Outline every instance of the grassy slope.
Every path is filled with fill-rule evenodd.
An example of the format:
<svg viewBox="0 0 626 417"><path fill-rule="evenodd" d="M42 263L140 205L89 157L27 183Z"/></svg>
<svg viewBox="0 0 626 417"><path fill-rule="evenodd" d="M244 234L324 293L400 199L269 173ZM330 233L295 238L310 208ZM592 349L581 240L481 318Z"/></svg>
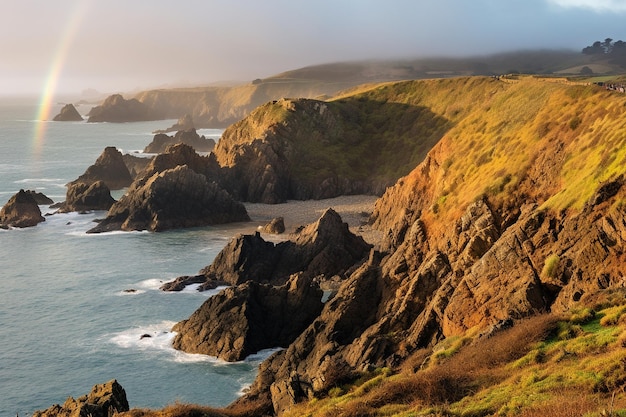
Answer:
<svg viewBox="0 0 626 417"><path fill-rule="evenodd" d="M626 398L624 394L626 358L626 306L623 292L612 294L612 300L595 301L594 309L579 310L566 317L540 316L517 323L513 328L499 332L488 338L478 338L473 330L464 336L444 340L431 350L418 351L398 373L382 368L358 380L332 390L327 398L314 399L293 409L287 416L352 416L356 415L379 416L483 416L492 415L541 416L588 416L597 415L604 410L613 411L614 415L626 415Z"/></svg>

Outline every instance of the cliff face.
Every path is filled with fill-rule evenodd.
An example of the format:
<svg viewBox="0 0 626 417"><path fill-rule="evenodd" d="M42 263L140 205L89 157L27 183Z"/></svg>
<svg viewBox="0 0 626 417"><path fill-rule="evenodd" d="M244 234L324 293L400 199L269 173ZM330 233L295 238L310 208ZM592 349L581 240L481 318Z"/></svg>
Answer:
<svg viewBox="0 0 626 417"><path fill-rule="evenodd" d="M626 259L626 188L624 184L624 96L607 93L593 86L564 86L524 79L516 84L492 83L483 100L475 102L472 108L447 109L462 115L417 168L390 188L378 202L372 220L374 226L387 233L380 252L354 272L324 308L317 319L285 350L266 360L251 391L238 403L259 402L280 414L293 404L323 394L336 385L374 367L398 365L414 351L471 329L485 329L546 311L560 312L584 304L587 297L624 285Z"/></svg>

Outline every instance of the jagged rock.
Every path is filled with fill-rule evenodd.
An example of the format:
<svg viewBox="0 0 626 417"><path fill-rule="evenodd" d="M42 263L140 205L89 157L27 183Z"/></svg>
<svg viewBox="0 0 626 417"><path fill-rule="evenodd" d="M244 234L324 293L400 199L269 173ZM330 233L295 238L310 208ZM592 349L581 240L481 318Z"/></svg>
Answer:
<svg viewBox="0 0 626 417"><path fill-rule="evenodd" d="M59 205L58 212L62 213L71 212L82 212L96 210L109 210L115 202L110 193L110 190L103 181L98 181L87 183L76 181L69 184L66 194L66 200Z"/></svg>
<svg viewBox="0 0 626 417"><path fill-rule="evenodd" d="M185 228L249 220L245 207L232 199L229 194L222 190L214 182L209 182L205 176L197 173L185 165L156 173L144 180L136 180L126 194L110 208L106 218L87 233L96 233L117 230L141 230L160 231L175 228Z"/></svg>
<svg viewBox="0 0 626 417"><path fill-rule="evenodd" d="M228 361L239 361L251 354L267 348L288 346L319 314L323 305L321 301L322 292L318 287L313 285L310 277L301 274L293 276L289 282L280 287L249 281L238 286L229 288L210 298L188 319L176 324L172 330L178 332L173 342L174 348L191 353L207 354Z"/></svg>
<svg viewBox="0 0 626 417"><path fill-rule="evenodd" d="M132 178L121 152L114 147L106 147L94 164L87 168L84 174L70 184L79 182L89 184L98 181L103 181L109 189L116 190L128 187L132 182Z"/></svg>
<svg viewBox="0 0 626 417"><path fill-rule="evenodd" d="M185 114L183 117L179 118L177 122L171 126L166 129L160 129L153 132L154 134L167 133L187 130L191 129L195 129L195 127L192 116L189 114Z"/></svg>
<svg viewBox="0 0 626 417"><path fill-rule="evenodd" d="M65 105L61 110L59 114L58 114L52 119L55 121L83 121L83 119L79 112L76 109L74 105L70 103Z"/></svg>
<svg viewBox="0 0 626 417"><path fill-rule="evenodd" d="M118 123L157 120L161 119L163 115L146 105L136 99L131 99L127 100L118 94L109 96L102 105L92 108L88 115L88 122L111 122Z"/></svg>
<svg viewBox="0 0 626 417"><path fill-rule="evenodd" d="M37 192L32 190L27 190L24 192L31 195L34 199L38 205L50 205L54 203L54 201L41 192Z"/></svg>
<svg viewBox="0 0 626 417"><path fill-rule="evenodd" d="M12 196L4 206L0 210L0 228L16 227L20 228L36 226L39 223L45 221L37 202L32 193L22 190Z"/></svg>
<svg viewBox="0 0 626 417"><path fill-rule="evenodd" d="M212 264L199 272L205 277L205 283L201 284L200 290L214 288L219 285L237 285L251 280L262 283L269 283L275 285L284 285L293 273L302 272L320 282L338 275L344 277L354 266L364 261L371 247L362 238L351 233L347 224L342 222L341 218L333 209L327 209L317 222L310 224L291 240L276 244L264 240L258 232L253 235L240 235L231 240L227 245L216 257Z"/></svg>
<svg viewBox="0 0 626 417"><path fill-rule="evenodd" d="M124 154L122 158L128 170L130 175L133 180L138 176L140 172L144 171L146 168L152 161L152 157L137 156L129 154Z"/></svg>
<svg viewBox="0 0 626 417"><path fill-rule="evenodd" d="M273 234L281 234L285 232L285 228L284 221L283 217L273 218L269 223L262 227L262 231L266 233Z"/></svg>
<svg viewBox="0 0 626 417"><path fill-rule="evenodd" d="M33 417L109 417L117 413L121 413L130 410L125 391L116 380L112 380L103 384L98 384L94 386L89 394L76 399L69 397L63 405L56 404L45 410L37 411L33 412Z"/></svg>
<svg viewBox="0 0 626 417"><path fill-rule="evenodd" d="M173 136L169 136L163 133L159 133L155 135L152 142L144 148L143 153L164 153L167 147L174 144L183 143L193 147L198 152L210 152L215 146L215 141L212 139L208 139L203 136L199 136L193 127L189 129L179 131Z"/></svg>
<svg viewBox="0 0 626 417"><path fill-rule="evenodd" d="M156 173L179 166L185 165L195 172L204 175L208 181L219 183L220 173L221 169L213 154L202 156L197 153L190 145L179 143L167 147L165 152L155 156L143 171L138 174L138 180L144 181Z"/></svg>

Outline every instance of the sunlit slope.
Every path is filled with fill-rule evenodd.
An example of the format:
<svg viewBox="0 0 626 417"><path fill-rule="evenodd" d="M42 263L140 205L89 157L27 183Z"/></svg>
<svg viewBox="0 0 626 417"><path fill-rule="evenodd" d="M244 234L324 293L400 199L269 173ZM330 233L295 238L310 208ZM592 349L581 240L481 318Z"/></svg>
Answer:
<svg viewBox="0 0 626 417"><path fill-rule="evenodd" d="M589 199L600 183L624 172L626 157L626 96L594 85L569 85L526 77L516 80L503 80L476 78L422 82L433 87L403 93L392 86L379 90L372 90L367 94L378 95L386 91L390 100L423 105L433 112L450 120L453 124L421 165L391 189L378 205L378 223L391 226L400 214L395 208L418 205L426 217L455 218L471 202L485 194L493 201L503 205L534 201L556 210L569 208L578 209Z"/></svg>

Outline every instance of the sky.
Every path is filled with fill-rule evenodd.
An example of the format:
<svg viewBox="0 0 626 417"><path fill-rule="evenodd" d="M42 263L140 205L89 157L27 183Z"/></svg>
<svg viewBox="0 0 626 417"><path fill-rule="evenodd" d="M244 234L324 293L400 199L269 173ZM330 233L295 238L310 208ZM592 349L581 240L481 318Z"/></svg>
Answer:
<svg viewBox="0 0 626 417"><path fill-rule="evenodd" d="M223 81L248 81L311 65L354 60L481 55L525 49L570 49L578 51L597 40L626 40L626 0L247 0L0 0L3 19L0 28L0 95L78 94L90 88L105 93L129 92L160 87L205 85Z"/></svg>

